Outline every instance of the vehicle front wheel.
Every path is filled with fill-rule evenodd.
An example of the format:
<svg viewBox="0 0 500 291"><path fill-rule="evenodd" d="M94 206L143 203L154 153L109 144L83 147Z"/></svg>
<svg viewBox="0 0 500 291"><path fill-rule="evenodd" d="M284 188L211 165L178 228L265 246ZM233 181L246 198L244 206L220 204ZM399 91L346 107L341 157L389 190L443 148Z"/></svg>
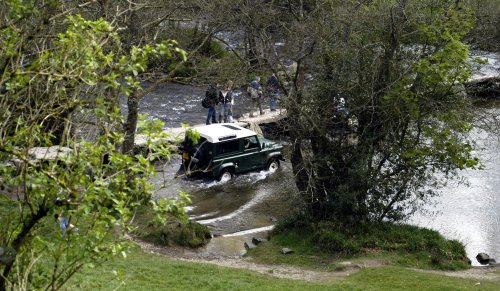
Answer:
<svg viewBox="0 0 500 291"><path fill-rule="evenodd" d="M233 174L231 170L229 169L223 169L221 174L218 179L218 180L222 182L226 182L232 179L233 178Z"/></svg>
<svg viewBox="0 0 500 291"><path fill-rule="evenodd" d="M279 160L273 159L274 160L270 160L267 165L266 170L270 172L270 173L274 173L275 172L279 169L280 165Z"/></svg>

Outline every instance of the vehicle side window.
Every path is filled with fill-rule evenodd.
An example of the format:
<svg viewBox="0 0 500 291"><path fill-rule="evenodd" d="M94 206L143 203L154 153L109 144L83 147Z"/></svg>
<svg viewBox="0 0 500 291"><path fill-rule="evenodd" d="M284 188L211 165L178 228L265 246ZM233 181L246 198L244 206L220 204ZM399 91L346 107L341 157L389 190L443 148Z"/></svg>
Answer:
<svg viewBox="0 0 500 291"><path fill-rule="evenodd" d="M259 147L259 143L256 136L252 136L244 139L244 149L247 150L254 149Z"/></svg>
<svg viewBox="0 0 500 291"><path fill-rule="evenodd" d="M229 141L223 142L217 144L216 149L216 155L226 154L238 151L239 149L239 144L238 140L233 140Z"/></svg>

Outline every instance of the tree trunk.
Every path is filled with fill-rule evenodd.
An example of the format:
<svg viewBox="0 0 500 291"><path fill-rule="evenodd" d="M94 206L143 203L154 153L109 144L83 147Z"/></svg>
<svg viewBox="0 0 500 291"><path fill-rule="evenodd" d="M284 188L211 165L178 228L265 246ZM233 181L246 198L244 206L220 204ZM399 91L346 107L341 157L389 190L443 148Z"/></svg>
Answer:
<svg viewBox="0 0 500 291"><path fill-rule="evenodd" d="M122 153L125 154L132 155L133 153L135 141L135 134L137 126L138 118L139 102L139 98L135 92L129 95L127 100L128 112L126 121L124 125L124 141L122 147Z"/></svg>

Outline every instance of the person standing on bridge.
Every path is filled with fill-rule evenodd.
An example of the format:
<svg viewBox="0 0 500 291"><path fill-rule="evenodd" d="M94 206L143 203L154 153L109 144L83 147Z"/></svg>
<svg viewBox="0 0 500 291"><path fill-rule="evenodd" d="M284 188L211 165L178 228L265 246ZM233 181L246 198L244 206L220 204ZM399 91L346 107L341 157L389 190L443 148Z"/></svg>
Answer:
<svg viewBox="0 0 500 291"><path fill-rule="evenodd" d="M252 102L252 111L251 116L253 117L254 116L253 111L256 107L257 108L259 109L260 115L263 115L264 113L261 102L262 96L262 87L260 83L260 77L256 76L254 80L248 85L247 89L247 93L250 98L251 98Z"/></svg>
<svg viewBox="0 0 500 291"><path fill-rule="evenodd" d="M218 84L216 83L211 83L205 93L205 96L208 101L208 113L206 121L207 126L208 125L212 123L217 123L216 118L216 107L219 103L218 98Z"/></svg>
<svg viewBox="0 0 500 291"><path fill-rule="evenodd" d="M266 85L267 92L270 99L270 110L272 111L276 111L276 107L278 102L279 91L279 87L280 88L278 79L274 73L268 78Z"/></svg>
<svg viewBox="0 0 500 291"><path fill-rule="evenodd" d="M225 84L223 88L219 93L218 102L219 100L220 106L219 123L233 122L232 113L233 94L231 90L233 85L233 81L229 80L225 83Z"/></svg>

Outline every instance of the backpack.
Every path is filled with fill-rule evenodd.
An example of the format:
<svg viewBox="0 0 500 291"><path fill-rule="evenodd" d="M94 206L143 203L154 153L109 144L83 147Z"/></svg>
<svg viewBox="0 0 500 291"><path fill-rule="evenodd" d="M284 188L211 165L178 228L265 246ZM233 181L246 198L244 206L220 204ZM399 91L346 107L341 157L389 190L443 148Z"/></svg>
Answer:
<svg viewBox="0 0 500 291"><path fill-rule="evenodd" d="M210 85L207 89L205 93L205 97L208 98L217 99L218 97L218 92L217 87L213 86L215 85Z"/></svg>
<svg viewBox="0 0 500 291"><path fill-rule="evenodd" d="M202 104L203 108L210 108L211 106L211 102L209 97L205 97L202 101Z"/></svg>
<svg viewBox="0 0 500 291"><path fill-rule="evenodd" d="M202 101L202 106L205 108L209 108L215 104L217 104L218 92L217 87L212 84L210 84L205 93L205 97Z"/></svg>
<svg viewBox="0 0 500 291"><path fill-rule="evenodd" d="M255 99L259 98L260 97L260 93L258 89L255 88L251 85L250 84L247 88L247 93L250 98Z"/></svg>

